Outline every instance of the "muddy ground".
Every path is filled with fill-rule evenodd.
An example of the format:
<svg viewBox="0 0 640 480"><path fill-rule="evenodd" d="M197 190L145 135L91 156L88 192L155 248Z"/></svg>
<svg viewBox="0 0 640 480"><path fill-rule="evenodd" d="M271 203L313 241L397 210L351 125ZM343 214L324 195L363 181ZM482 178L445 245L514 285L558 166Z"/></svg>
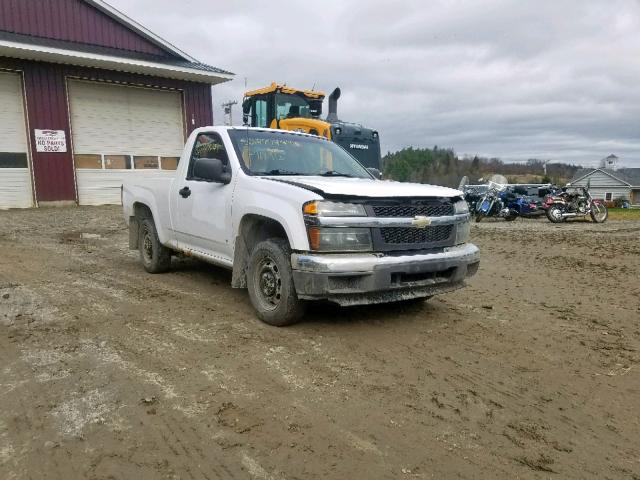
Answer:
<svg viewBox="0 0 640 480"><path fill-rule="evenodd" d="M347 309L316 305L302 324L280 330L255 320L246 292L229 288L230 273L190 260L177 260L169 274L149 275L139 265L136 253L127 250L127 235L117 207L0 211L0 479L307 479L540 478L640 479L640 223L612 222L600 225L580 221L558 226L544 221L488 222L473 226L472 237L482 250L481 269L468 288L424 303Z"/></svg>

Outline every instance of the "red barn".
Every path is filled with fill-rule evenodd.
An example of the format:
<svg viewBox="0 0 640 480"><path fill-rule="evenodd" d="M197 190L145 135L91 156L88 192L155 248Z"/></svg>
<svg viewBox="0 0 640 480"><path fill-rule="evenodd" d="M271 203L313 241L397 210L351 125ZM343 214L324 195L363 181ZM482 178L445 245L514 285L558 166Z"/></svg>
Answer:
<svg viewBox="0 0 640 480"><path fill-rule="evenodd" d="M101 0L0 0L0 208L25 207L48 205L118 203L122 179L127 175L167 175L175 168L186 137L194 128L213 124L211 86L232 79L232 73L201 63L146 29Z"/></svg>

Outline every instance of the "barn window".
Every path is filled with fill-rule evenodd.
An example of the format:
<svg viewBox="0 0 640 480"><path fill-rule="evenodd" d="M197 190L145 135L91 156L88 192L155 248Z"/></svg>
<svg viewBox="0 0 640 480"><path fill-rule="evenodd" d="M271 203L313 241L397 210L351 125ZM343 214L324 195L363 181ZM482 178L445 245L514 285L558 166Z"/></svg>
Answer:
<svg viewBox="0 0 640 480"><path fill-rule="evenodd" d="M176 170L179 162L179 157L161 157L161 168L164 170Z"/></svg>
<svg viewBox="0 0 640 480"><path fill-rule="evenodd" d="M27 168L28 166L27 157L26 153L18 153L0 152L0 168Z"/></svg>
<svg viewBox="0 0 640 480"><path fill-rule="evenodd" d="M158 169L159 167L158 156L134 156L134 166L136 170L145 169Z"/></svg>
<svg viewBox="0 0 640 480"><path fill-rule="evenodd" d="M74 159L75 167L79 169L102 169L102 156L99 154L75 154Z"/></svg>
<svg viewBox="0 0 640 480"><path fill-rule="evenodd" d="M612 201L612 196L613 196L612 192L606 192L605 195L605 201Z"/></svg>
<svg viewBox="0 0 640 480"><path fill-rule="evenodd" d="M128 155L104 155L104 165L106 169L131 169L131 157Z"/></svg>

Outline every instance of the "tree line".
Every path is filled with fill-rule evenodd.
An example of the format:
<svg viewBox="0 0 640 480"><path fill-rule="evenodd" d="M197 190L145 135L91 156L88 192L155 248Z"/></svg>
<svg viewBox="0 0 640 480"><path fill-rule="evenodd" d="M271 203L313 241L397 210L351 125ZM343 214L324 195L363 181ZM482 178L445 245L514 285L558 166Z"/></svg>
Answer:
<svg viewBox="0 0 640 480"><path fill-rule="evenodd" d="M549 183L562 184L567 183L574 174L580 167L575 165L560 163L547 164L545 176L545 161L540 159L530 159L525 162L517 163L507 163L496 157L490 158L478 156L465 156L461 158L456 155L453 149L435 146L431 148L418 148L408 147L396 152L389 152L382 159L384 177L399 181L438 184L453 187L457 187L462 177L466 175L470 179L470 183L482 183L479 179L486 179L494 174L500 174L506 176L510 183Z"/></svg>

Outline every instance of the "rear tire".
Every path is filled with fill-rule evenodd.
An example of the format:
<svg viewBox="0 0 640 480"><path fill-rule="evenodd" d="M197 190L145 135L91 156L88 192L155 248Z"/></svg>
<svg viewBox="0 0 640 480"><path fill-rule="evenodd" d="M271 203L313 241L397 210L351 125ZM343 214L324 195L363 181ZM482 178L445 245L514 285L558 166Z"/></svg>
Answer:
<svg viewBox="0 0 640 480"><path fill-rule="evenodd" d="M271 238L256 245L251 253L248 263L247 276L247 282L249 297L258 317L267 324L280 327L294 324L300 320L304 313L304 302L298 299L294 285L291 264L291 251L287 241L280 238Z"/></svg>
<svg viewBox="0 0 640 480"><path fill-rule="evenodd" d="M562 216L563 208L558 205L551 205L547 210L546 214L548 219L553 223L561 223L566 219Z"/></svg>
<svg viewBox="0 0 640 480"><path fill-rule="evenodd" d="M480 223L482 220L484 216L484 215L480 213L476 213L475 217L475 221L476 223Z"/></svg>
<svg viewBox="0 0 640 480"><path fill-rule="evenodd" d="M518 215L513 214L505 217L505 221L510 222L516 220L516 217L517 219Z"/></svg>
<svg viewBox="0 0 640 480"><path fill-rule="evenodd" d="M149 218L145 218L140 225L138 246L140 254L140 259L146 271L153 274L166 272L170 269L171 261L171 250L163 246L159 240L153 219Z"/></svg>

